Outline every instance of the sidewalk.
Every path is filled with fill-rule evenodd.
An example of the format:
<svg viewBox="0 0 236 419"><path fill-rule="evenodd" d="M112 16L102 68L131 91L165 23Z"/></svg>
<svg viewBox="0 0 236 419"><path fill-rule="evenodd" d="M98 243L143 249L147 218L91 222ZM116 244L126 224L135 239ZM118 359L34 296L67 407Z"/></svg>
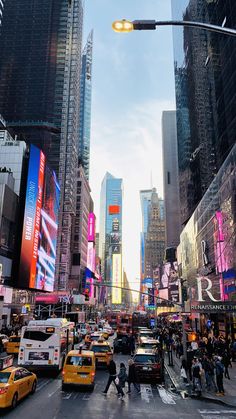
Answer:
<svg viewBox="0 0 236 419"><path fill-rule="evenodd" d="M205 400L214 401L217 403L224 404L232 407L236 407L236 363L232 361L232 367L233 368L229 367L230 380L225 378L224 377L224 382L225 396L216 396L214 391L212 392L207 392L203 385L203 390L200 399ZM169 374L171 379L177 390L187 392L190 397L196 397L191 394L191 385L184 384L180 374L181 360L176 357L173 352L173 366L168 366L168 355L169 354L165 353L165 366Z"/></svg>

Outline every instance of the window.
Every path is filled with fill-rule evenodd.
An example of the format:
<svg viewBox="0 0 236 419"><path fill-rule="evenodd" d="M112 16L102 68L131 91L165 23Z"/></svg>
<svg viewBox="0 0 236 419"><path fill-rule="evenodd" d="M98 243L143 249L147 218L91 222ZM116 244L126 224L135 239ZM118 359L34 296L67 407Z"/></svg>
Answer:
<svg viewBox="0 0 236 419"><path fill-rule="evenodd" d="M15 373L14 377L14 381L18 381L19 380L22 378L22 375L20 370L17 370Z"/></svg>
<svg viewBox="0 0 236 419"><path fill-rule="evenodd" d="M111 352L111 348L110 347L106 345L107 346L96 346L94 345L91 350L95 353L100 353Z"/></svg>
<svg viewBox="0 0 236 419"><path fill-rule="evenodd" d="M134 358L134 362L137 363L150 364L154 364L154 363L158 362L158 356L156 355L143 355L139 354L141 355L136 355Z"/></svg>
<svg viewBox="0 0 236 419"><path fill-rule="evenodd" d="M67 365L80 366L92 366L92 359L91 357L79 356L68 356L67 359L66 363Z"/></svg>
<svg viewBox="0 0 236 419"><path fill-rule="evenodd" d="M41 341L45 341L50 338L53 334L54 333L47 333L47 334L41 331L37 331L27 330L24 333L24 334L23 338L26 339Z"/></svg>
<svg viewBox="0 0 236 419"><path fill-rule="evenodd" d="M0 372L0 383L7 383L10 377L11 373L7 372Z"/></svg>

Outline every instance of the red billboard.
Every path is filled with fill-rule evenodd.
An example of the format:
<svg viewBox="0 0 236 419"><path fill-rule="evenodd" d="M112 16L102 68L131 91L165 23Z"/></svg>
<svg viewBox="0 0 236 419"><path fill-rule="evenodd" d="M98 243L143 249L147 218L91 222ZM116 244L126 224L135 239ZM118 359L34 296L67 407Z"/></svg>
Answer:
<svg viewBox="0 0 236 419"><path fill-rule="evenodd" d="M108 207L109 213L109 215L118 214L120 213L120 206L118 205L111 205Z"/></svg>

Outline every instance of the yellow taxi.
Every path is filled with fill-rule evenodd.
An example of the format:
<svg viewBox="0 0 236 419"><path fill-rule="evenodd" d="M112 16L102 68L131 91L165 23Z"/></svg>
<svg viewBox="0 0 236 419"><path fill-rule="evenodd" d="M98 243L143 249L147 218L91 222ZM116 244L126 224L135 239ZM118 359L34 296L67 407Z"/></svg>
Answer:
<svg viewBox="0 0 236 419"><path fill-rule="evenodd" d="M109 336L109 332L108 331L103 329L100 333L101 333L102 337L107 340L108 340Z"/></svg>
<svg viewBox="0 0 236 419"><path fill-rule="evenodd" d="M105 341L103 340L105 339L100 339L96 342L92 342L90 346L90 350L94 353L96 360L96 366L108 366L112 357L113 354L112 349L110 346L109 342Z"/></svg>
<svg viewBox="0 0 236 419"><path fill-rule="evenodd" d="M20 341L20 336L13 336L9 337L9 340L6 345L6 350L7 354L17 354L19 353Z"/></svg>
<svg viewBox="0 0 236 419"><path fill-rule="evenodd" d="M81 386L88 386L92 390L94 389L95 371L96 373L95 354L91 351L84 350L83 351L81 347L79 350L72 350L67 354L63 368L62 375L62 389L65 390L66 386L70 385Z"/></svg>
<svg viewBox="0 0 236 419"><path fill-rule="evenodd" d="M15 408L19 400L21 399L30 393L32 394L35 392L37 384L37 378L35 374L29 371L24 368L11 366L0 371L0 408L5 408L10 407Z"/></svg>

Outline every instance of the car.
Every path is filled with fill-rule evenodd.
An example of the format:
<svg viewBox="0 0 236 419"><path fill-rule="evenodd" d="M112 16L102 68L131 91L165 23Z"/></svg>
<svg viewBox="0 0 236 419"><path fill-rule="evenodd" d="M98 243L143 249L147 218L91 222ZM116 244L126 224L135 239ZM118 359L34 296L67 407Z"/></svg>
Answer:
<svg viewBox="0 0 236 419"><path fill-rule="evenodd" d="M143 337L141 337L140 340L139 344L139 348L148 349L154 349L158 350L159 347L160 349L160 344L159 340L151 338Z"/></svg>
<svg viewBox="0 0 236 419"><path fill-rule="evenodd" d="M140 342L141 338L145 337L148 338L154 338L154 334L151 330L147 329L148 330L141 330L138 334L138 342Z"/></svg>
<svg viewBox="0 0 236 419"><path fill-rule="evenodd" d="M20 336L11 336L10 335L9 340L6 345L6 350L7 354L17 354L19 353L20 341Z"/></svg>
<svg viewBox="0 0 236 419"><path fill-rule="evenodd" d="M96 360L96 366L108 366L112 357L113 354L112 349L109 343L103 339L100 339L96 342L92 342L90 346L90 351L94 352Z"/></svg>
<svg viewBox="0 0 236 419"><path fill-rule="evenodd" d="M130 346L129 336L124 334L117 334L117 336L114 340L113 344L114 348L114 353L130 354L131 353Z"/></svg>
<svg viewBox="0 0 236 419"><path fill-rule="evenodd" d="M133 358L134 363L137 376L139 382L144 383L148 383L153 384L162 383L164 379L164 364L163 359L154 349L150 349L138 348Z"/></svg>
<svg viewBox="0 0 236 419"><path fill-rule="evenodd" d="M103 329L104 331L108 332L109 336L113 336L114 334L114 330L109 326L104 326Z"/></svg>
<svg viewBox="0 0 236 419"><path fill-rule="evenodd" d="M94 389L94 383L96 370L95 355L93 351L84 350L80 346L79 350L75 350L69 351L65 359L62 374L62 390L65 390L69 385L78 386L85 386L92 390Z"/></svg>
<svg viewBox="0 0 236 419"><path fill-rule="evenodd" d="M37 378L35 374L22 367L17 367L11 366L0 371L0 408L5 408L10 407L15 408L19 400L31 393L32 394L35 392L37 384Z"/></svg>

